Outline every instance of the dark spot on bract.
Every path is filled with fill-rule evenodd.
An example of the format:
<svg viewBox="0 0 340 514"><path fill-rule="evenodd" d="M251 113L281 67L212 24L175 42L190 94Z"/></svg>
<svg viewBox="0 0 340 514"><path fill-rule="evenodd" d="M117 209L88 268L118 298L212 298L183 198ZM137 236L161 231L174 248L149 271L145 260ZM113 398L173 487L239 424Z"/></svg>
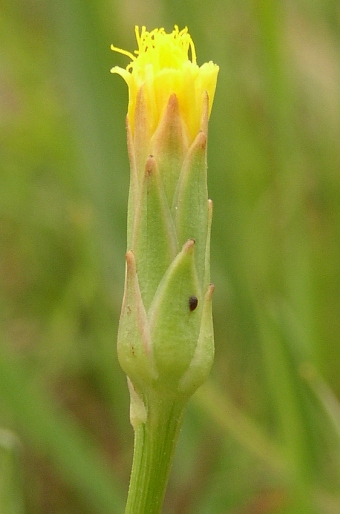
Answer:
<svg viewBox="0 0 340 514"><path fill-rule="evenodd" d="M190 296L189 301L189 307L190 311L194 311L196 308L198 304L198 298L195 296Z"/></svg>

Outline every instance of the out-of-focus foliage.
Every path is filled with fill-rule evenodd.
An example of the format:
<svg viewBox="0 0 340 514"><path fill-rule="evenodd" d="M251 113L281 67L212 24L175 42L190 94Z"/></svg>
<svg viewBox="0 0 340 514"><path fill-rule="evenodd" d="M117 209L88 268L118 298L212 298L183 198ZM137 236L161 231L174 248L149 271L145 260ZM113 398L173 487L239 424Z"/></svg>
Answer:
<svg viewBox="0 0 340 514"><path fill-rule="evenodd" d="M81 514L122 512L128 484L133 445L127 386L117 361L115 343L123 287L128 175L124 122L127 103L126 85L108 72L113 65L125 65L125 58L109 51L110 43L134 50L134 24L170 28L188 26L196 45L199 64L211 59L221 67L210 127L209 142L209 191L215 205L212 242L212 275L216 288L214 303L216 359L210 381L192 400L183 426L163 513L194 514L335 514L340 512L340 315L340 9L338 0L289 1L183 0L145 1L91 0L3 0L0 16L0 427L21 442L12 449L0 437L0 494L14 510L5 514Z"/></svg>

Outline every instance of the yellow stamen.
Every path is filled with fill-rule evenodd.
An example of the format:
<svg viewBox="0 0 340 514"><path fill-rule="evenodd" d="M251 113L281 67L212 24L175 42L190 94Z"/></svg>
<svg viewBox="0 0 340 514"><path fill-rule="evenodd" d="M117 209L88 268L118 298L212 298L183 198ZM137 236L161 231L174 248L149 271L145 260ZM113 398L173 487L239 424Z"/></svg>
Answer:
<svg viewBox="0 0 340 514"><path fill-rule="evenodd" d="M129 57L133 60L137 58L136 57L128 51L124 50L114 46L115 45L111 44L111 50L116 51L114 52L120 53Z"/></svg>

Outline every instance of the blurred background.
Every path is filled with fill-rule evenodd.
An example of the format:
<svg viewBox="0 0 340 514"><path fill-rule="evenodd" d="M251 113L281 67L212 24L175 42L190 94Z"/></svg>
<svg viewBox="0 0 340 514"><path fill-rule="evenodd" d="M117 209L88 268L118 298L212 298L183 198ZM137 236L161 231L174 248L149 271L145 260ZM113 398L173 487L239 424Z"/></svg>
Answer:
<svg viewBox="0 0 340 514"><path fill-rule="evenodd" d="M133 450L133 433L129 421L129 398L125 377L117 362L115 343L123 290L127 200L129 175L125 136L127 86L121 78L108 73L113 65L127 66L126 57L110 52L110 44L133 51L136 47L133 25L189 28L195 43L199 64L211 59L221 67L209 131L209 193L214 202L212 245L212 279L215 284L214 307L216 358L209 382L191 399L180 438L164 507L164 514L339 514L340 508L340 187L340 5L339 0L180 0L2 0L0 10L0 514L120 514L124 510Z"/></svg>

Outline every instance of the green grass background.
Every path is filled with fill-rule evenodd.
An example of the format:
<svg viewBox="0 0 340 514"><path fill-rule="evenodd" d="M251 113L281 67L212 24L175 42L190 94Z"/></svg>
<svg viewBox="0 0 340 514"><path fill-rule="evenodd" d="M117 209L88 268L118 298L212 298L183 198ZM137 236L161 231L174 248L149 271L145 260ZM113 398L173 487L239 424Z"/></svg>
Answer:
<svg viewBox="0 0 340 514"><path fill-rule="evenodd" d="M209 132L209 193L214 202L212 245L212 278L216 287L214 306L216 361L209 381L191 400L182 430L164 507L164 514L338 514L340 510L340 256L340 10L339 0L209 0L126 0L2 0L0 12L0 514L121 514L124 508L132 456L133 435L129 420L129 401L125 378L118 365L115 348L118 319L123 291L128 183L128 164L125 139L126 84L108 71L114 65L127 65L126 57L110 52L110 44L135 50L134 25L188 27L196 45L199 64L211 59L221 67Z"/></svg>

